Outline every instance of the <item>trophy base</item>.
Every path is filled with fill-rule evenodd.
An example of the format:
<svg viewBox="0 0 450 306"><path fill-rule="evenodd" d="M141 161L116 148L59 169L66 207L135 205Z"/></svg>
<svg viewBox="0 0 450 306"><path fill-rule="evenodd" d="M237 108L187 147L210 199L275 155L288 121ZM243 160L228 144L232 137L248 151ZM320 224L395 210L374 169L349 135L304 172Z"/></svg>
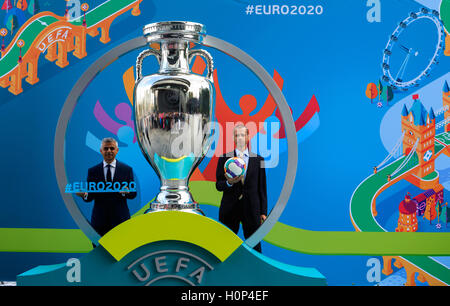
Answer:
<svg viewBox="0 0 450 306"><path fill-rule="evenodd" d="M200 208L198 203L194 201L190 193L188 188L184 186L169 187L165 184L161 189L154 202L150 203L150 207L144 214L153 212L164 211L179 211L198 214L205 216L203 212Z"/></svg>
<svg viewBox="0 0 450 306"><path fill-rule="evenodd" d="M161 211L180 211L190 213L199 214L205 216L204 212L199 208L199 204L195 203L191 204L167 204L155 203L155 202L150 204L150 208L145 211L144 214Z"/></svg>

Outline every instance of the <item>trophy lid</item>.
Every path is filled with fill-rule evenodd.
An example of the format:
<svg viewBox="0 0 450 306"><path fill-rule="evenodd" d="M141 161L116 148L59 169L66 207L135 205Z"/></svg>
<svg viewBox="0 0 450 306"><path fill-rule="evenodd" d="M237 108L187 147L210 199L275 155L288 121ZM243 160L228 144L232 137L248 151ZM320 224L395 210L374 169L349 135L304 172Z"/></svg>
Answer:
<svg viewBox="0 0 450 306"><path fill-rule="evenodd" d="M149 43L157 41L177 41L181 40L190 41L198 43L202 41L203 37L206 33L205 26L199 23L182 21L168 21L164 22L151 23L145 26L143 30L144 35Z"/></svg>

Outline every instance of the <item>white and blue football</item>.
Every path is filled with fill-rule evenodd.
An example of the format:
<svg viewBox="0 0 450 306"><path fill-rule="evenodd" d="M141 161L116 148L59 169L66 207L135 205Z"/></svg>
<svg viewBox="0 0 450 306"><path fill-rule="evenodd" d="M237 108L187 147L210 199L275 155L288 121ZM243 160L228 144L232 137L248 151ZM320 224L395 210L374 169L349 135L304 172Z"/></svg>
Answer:
<svg viewBox="0 0 450 306"><path fill-rule="evenodd" d="M246 169L246 165L244 160L241 158L237 157L233 157L231 158L230 158L226 161L224 166L225 174L228 178L234 178L244 174Z"/></svg>

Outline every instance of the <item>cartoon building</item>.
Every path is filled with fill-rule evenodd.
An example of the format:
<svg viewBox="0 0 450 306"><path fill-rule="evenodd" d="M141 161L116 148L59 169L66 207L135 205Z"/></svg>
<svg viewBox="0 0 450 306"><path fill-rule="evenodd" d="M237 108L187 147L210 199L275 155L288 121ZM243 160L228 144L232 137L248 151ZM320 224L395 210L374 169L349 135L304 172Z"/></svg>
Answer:
<svg viewBox="0 0 450 306"><path fill-rule="evenodd" d="M3 4L1 8L3 10L9 10L13 8L12 3L11 5L11 0L4 0Z"/></svg>
<svg viewBox="0 0 450 306"><path fill-rule="evenodd" d="M445 81L443 87L443 106L445 110L444 116L446 121L450 116L450 88L447 82L448 81ZM445 130L446 132L450 131L450 123L448 123L447 125L446 123Z"/></svg>
<svg viewBox="0 0 450 306"><path fill-rule="evenodd" d="M437 184L433 189L436 195L436 202L438 202L443 203L444 199L443 191L444 189L443 185L439 184Z"/></svg>
<svg viewBox="0 0 450 306"><path fill-rule="evenodd" d="M429 189L418 195L413 198L417 203L417 217L422 216L423 216L426 210L430 210L431 206L435 207L438 202L442 203L444 199L443 191L444 189L442 185L441 184L437 184L433 189Z"/></svg>
<svg viewBox="0 0 450 306"><path fill-rule="evenodd" d="M432 107L428 113L419 99L419 95L415 94L413 97L414 102L410 109L407 109L406 105L403 106L401 123L402 125L402 130L405 134L403 141L403 152L406 156L413 149L415 149L417 153L419 161L419 168L418 177L424 177L434 171L434 159L430 157L434 156L435 115ZM418 139L418 143L415 147L417 139Z"/></svg>
<svg viewBox="0 0 450 306"><path fill-rule="evenodd" d="M18 0L16 6L17 8L23 10L21 11L25 11L27 9L28 5L27 1L25 0Z"/></svg>
<svg viewBox="0 0 450 306"><path fill-rule="evenodd" d="M429 189L431 190L428 190L424 193L426 197L426 207L424 213L424 218L428 219L429 220L433 220L436 216L436 198L435 193L433 189Z"/></svg>
<svg viewBox="0 0 450 306"><path fill-rule="evenodd" d="M413 198L418 204L417 205L417 216L421 216L424 214L426 207L426 200L427 200L425 195L423 194L425 193L421 193Z"/></svg>
<svg viewBox="0 0 450 306"><path fill-rule="evenodd" d="M418 223L416 215L417 208L417 204L418 204L416 200L412 199L408 192L404 199L399 205L399 211L400 213L398 221L398 225L395 231L398 232L416 232L418 228Z"/></svg>

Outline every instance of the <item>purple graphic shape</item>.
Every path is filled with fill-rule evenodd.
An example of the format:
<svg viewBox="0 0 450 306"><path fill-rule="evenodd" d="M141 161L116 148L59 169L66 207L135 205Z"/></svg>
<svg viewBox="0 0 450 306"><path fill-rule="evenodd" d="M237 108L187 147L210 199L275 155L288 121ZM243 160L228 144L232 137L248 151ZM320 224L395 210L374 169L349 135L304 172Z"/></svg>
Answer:
<svg viewBox="0 0 450 306"><path fill-rule="evenodd" d="M115 111L116 117L121 120L125 122L127 126L131 127L134 131L134 122L132 118L132 110L129 104L125 103L121 103L116 106ZM133 142L134 143L137 141L136 136L134 132Z"/></svg>
<svg viewBox="0 0 450 306"><path fill-rule="evenodd" d="M98 100L94 108L94 115L98 122L107 130L115 135L116 135L119 128L123 126L123 125L118 123L111 118L105 111L99 102Z"/></svg>
<svg viewBox="0 0 450 306"><path fill-rule="evenodd" d="M128 126L134 130L134 123L132 119L132 111L130 106L126 103L119 103L115 108L115 114L117 118L125 122L125 125L121 124L117 122L108 115L101 105L98 100L94 108L94 115L98 122L107 130L115 135L116 135L120 128L124 126ZM137 141L135 134L133 137L133 143Z"/></svg>

